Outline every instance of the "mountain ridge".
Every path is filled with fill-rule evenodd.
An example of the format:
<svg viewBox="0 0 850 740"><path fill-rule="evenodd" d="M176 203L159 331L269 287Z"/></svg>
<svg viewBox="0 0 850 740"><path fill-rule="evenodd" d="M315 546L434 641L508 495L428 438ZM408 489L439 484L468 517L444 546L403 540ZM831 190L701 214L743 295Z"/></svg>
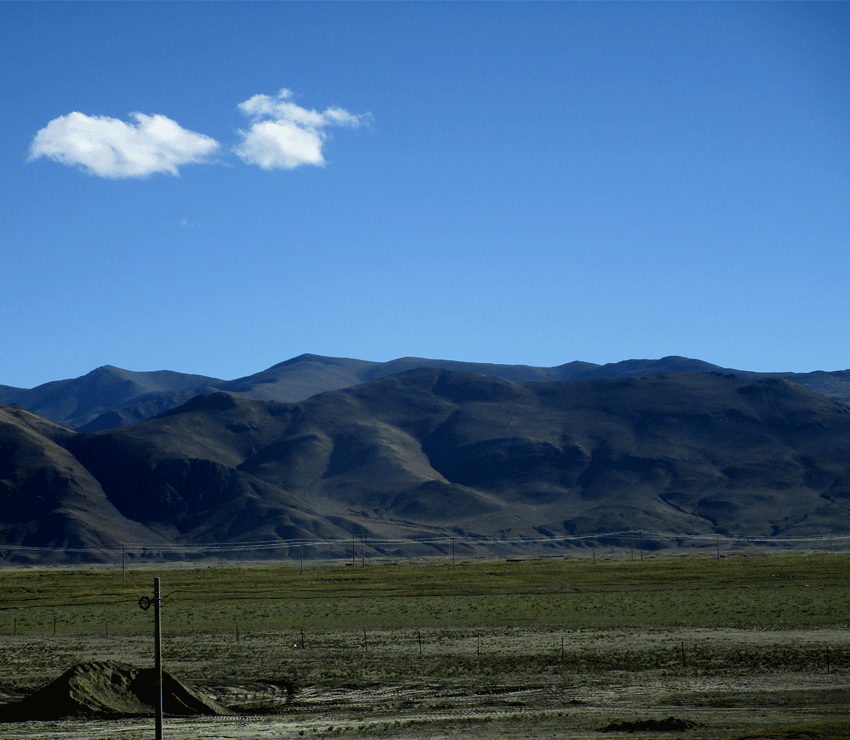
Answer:
<svg viewBox="0 0 850 740"><path fill-rule="evenodd" d="M519 382L574 381L610 377L629 377L661 372L721 372L744 378L777 377L789 379L835 400L850 402L850 370L806 373L765 373L724 368L703 361L677 356L670 356L655 360L630 360L602 365L578 361L548 368L523 365L510 365L408 357L382 362L302 354L254 374L228 381L208 376L167 371L136 372L105 365L79 378L49 382L29 390L0 385L0 403L17 403L33 412L73 430L90 431L120 427L139 422L181 405L195 395L221 390L257 400L289 402L299 401L324 392L352 386L420 367L431 367L472 373Z"/></svg>

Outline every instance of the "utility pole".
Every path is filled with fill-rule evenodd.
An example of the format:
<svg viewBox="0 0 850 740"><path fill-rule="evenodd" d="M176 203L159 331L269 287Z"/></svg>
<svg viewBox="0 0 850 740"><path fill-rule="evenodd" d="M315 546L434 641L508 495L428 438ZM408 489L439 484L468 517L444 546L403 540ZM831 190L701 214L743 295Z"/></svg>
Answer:
<svg viewBox="0 0 850 740"><path fill-rule="evenodd" d="M156 577L154 581L154 596L153 600L154 610L155 663L155 695L154 699L155 709L155 740L163 740L163 709L161 641L161 597L160 578ZM144 595L139 600L139 606L146 611L151 605L151 599Z"/></svg>
<svg viewBox="0 0 850 740"><path fill-rule="evenodd" d="M155 708L156 712L155 719L155 740L163 740L163 710L161 638L161 601L160 578L156 577L154 580L154 609L155 631L155 676L156 688L155 695L156 704Z"/></svg>

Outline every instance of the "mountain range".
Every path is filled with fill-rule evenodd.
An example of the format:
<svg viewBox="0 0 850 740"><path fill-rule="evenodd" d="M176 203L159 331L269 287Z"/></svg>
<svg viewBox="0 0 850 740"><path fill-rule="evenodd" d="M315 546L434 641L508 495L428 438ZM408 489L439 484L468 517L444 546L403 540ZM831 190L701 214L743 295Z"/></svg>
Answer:
<svg viewBox="0 0 850 740"><path fill-rule="evenodd" d="M23 389L0 385L0 403L17 404L47 419L77 431L96 431L136 423L183 404L194 396L219 390L252 399L291 402L304 400L316 394L369 382L407 370L426 367L472 373L517 382L571 381L638 376L661 372L720 372L747 379L772 377L790 380L833 399L850 403L850 371L795 373L788 372L764 373L724 368L699 360L673 356L655 360L630 360L602 365L577 361L554 367L475 363L407 357L385 362L378 362L304 354L252 375L229 381L211 377L170 371L134 372L110 366L101 367L79 378L53 381L31 389Z"/></svg>
<svg viewBox="0 0 850 740"><path fill-rule="evenodd" d="M232 543L380 541L382 554L404 555L412 539L437 538L536 540L561 548L565 536L639 529L681 533L776 538L846 535L850 530L850 406L840 400L850 384L848 373L776 374L729 372L686 357L603 366L575 362L555 368L485 365L409 359L378 363L303 355L251 377L226 382L169 372L131 373L107 366L75 381L61 381L27 391L3 388L3 397L18 405L0 405L0 543L6 543L6 558L37 558L10 546L41 548L75 559L114 560L112 549L126 545L164 552Z"/></svg>

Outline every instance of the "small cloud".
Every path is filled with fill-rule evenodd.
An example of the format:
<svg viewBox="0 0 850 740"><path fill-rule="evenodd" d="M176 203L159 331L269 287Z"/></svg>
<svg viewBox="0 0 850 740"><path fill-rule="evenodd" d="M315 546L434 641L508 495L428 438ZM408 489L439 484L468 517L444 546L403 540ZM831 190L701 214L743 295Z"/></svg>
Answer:
<svg viewBox="0 0 850 740"><path fill-rule="evenodd" d="M239 104L238 108L246 115L252 118L253 122L248 132L240 131L244 141L233 150L245 163L257 165L264 169L292 169L302 164L325 165L322 148L329 135L323 129L330 125L357 127L368 124L371 118L370 114L355 115L339 108L329 108L321 113L303 108L291 102L292 92L283 88L276 96L256 95Z"/></svg>
<svg viewBox="0 0 850 740"><path fill-rule="evenodd" d="M93 174L107 178L144 177L164 171L178 176L178 165L204 162L219 149L219 144L213 138L181 128L177 123L162 115L130 114L136 123L128 124L118 119L72 112L51 121L37 133L31 145L27 162L45 157L69 166L79 166Z"/></svg>
<svg viewBox="0 0 850 740"><path fill-rule="evenodd" d="M243 132L244 142L233 150L245 163L258 165L264 169L280 168L291 169L303 164L323 165L325 162L321 150L324 139L322 133L313 129L303 128L290 121L264 121L255 123L247 133Z"/></svg>
<svg viewBox="0 0 850 740"><path fill-rule="evenodd" d="M180 229L178 230L193 229L203 225L188 218L180 218L175 220L171 220L163 223L164 228L169 230Z"/></svg>

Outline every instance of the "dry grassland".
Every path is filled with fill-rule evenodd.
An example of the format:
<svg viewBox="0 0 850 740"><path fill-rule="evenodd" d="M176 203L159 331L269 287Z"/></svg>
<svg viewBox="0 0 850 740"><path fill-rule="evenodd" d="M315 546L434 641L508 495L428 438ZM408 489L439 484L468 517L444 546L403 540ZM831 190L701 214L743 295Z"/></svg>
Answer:
<svg viewBox="0 0 850 740"><path fill-rule="evenodd" d="M590 738L659 737L710 740L794 725L822 724L822 738L848 737L833 724L850 718L850 555L790 555L603 560L567 559L509 562L372 563L367 565L287 565L238 568L206 567L159 570L102 571L8 570L0 573L0 701L14 700L53 679L77 661L116 659L143 666L152 664L152 612L139 609L138 597L151 594L154 575L163 581L164 668L234 709L232 718L166 718L167 738L385 737L390 738ZM68 720L57 723L33 722L3 725L2 736L30 740L55 736L151 738L150 720L99 721ZM777 730L767 737L779 740L791 737Z"/></svg>

